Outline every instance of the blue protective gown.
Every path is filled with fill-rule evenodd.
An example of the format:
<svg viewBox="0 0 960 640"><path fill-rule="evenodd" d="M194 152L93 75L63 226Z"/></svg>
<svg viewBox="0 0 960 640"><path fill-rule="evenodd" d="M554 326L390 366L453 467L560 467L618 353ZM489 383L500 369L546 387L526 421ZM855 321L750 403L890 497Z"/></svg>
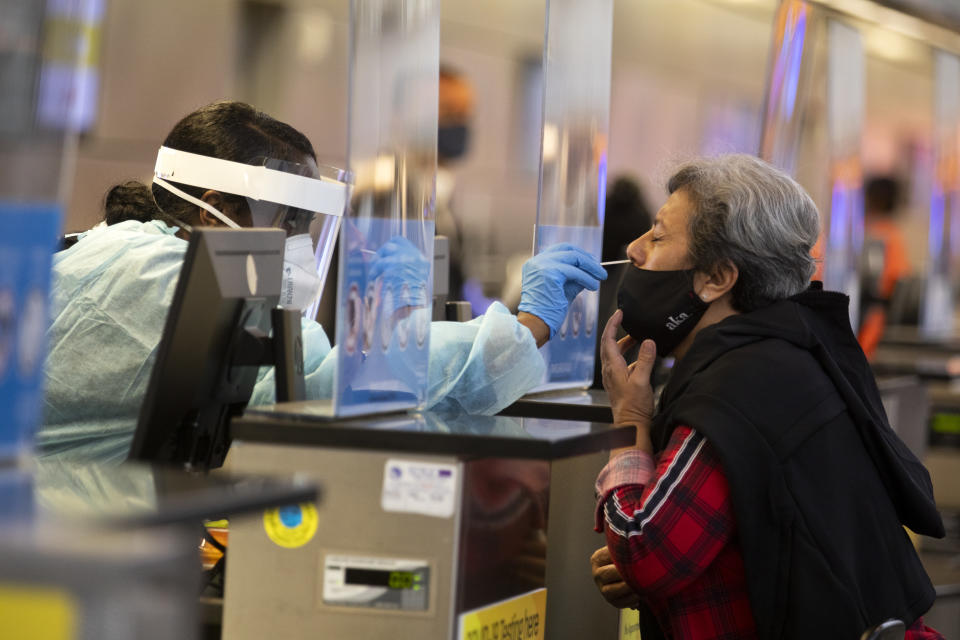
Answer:
<svg viewBox="0 0 960 640"><path fill-rule="evenodd" d="M47 362L44 421L37 435L37 454L114 463L126 458L188 243L174 236L175 230L158 221L144 223L129 221L89 231L75 246L54 256L49 353ZM542 381L545 366L531 333L497 302L483 316L467 323L435 322L431 324L427 406L479 414L495 414ZM324 329L311 319L302 321L307 398L323 398L331 396L335 357ZM274 387L272 367L261 369L250 404L273 403Z"/></svg>

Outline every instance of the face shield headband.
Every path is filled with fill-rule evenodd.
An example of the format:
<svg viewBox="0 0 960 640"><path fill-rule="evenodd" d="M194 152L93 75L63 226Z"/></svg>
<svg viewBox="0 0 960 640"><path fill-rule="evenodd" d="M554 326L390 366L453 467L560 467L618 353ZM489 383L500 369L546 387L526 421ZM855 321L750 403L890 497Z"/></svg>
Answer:
<svg viewBox="0 0 960 640"><path fill-rule="evenodd" d="M328 271L347 197L347 182L345 172L334 169L261 157L255 164L247 164L161 147L158 155L153 182L181 198L204 209L231 228L241 228L239 224L209 204L179 189L173 182L245 197L249 211L249 222L245 226L283 228L287 233L280 304L284 307L307 311L318 301Z"/></svg>
<svg viewBox="0 0 960 640"><path fill-rule="evenodd" d="M279 205L293 211L301 211L330 216L342 216L347 196L347 184L340 173L337 178L302 175L304 165L266 159L263 164L247 164L161 147L156 162L153 182L181 198L206 210L231 228L241 228L237 223L212 206L169 183L174 182L246 197L249 201ZM269 220L271 226L280 226L277 219ZM294 170L283 170L287 166L299 168Z"/></svg>

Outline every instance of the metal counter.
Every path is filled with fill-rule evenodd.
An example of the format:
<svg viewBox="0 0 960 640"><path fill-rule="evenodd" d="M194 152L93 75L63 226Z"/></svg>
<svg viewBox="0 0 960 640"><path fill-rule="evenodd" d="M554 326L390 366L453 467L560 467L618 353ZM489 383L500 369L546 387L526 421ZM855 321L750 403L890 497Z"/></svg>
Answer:
<svg viewBox="0 0 960 640"><path fill-rule="evenodd" d="M611 424L613 420L612 412L606 391L593 389L575 390L552 391L526 395L502 411L499 415L546 419L584 421Z"/></svg>
<svg viewBox="0 0 960 640"><path fill-rule="evenodd" d="M36 461L32 470L0 473L0 480L5 478L7 486L21 486L21 500L5 502L10 505L20 504L31 511L25 515L42 524L49 521L54 526L125 529L174 525L200 526L203 521L236 516L282 505L317 500L321 491L313 482L288 477L257 477L216 473L190 473L165 467L134 463L115 465L65 463L49 458ZM16 518L18 514L0 512L0 521Z"/></svg>
<svg viewBox="0 0 960 640"><path fill-rule="evenodd" d="M547 599L547 612L551 640L576 640L587 637L610 638L618 637L620 613L598 596L587 563L577 564L577 559L586 558L605 543L604 539L588 530L584 525L594 517L595 504L592 496L585 496L584 488L592 486L608 458L606 454L595 454L563 462L563 471L556 473L551 493L552 522L567 533L568 538L564 551L567 557L557 557L548 553L548 567L563 567L567 577L550 586L551 592L561 591L563 597ZM501 415L520 416L525 418L600 422L610 424L614 420L606 390L586 389L570 389L528 394L502 411Z"/></svg>
<svg viewBox="0 0 960 640"><path fill-rule="evenodd" d="M346 637L405 639L458 637L473 612L505 600L528 603L511 614L489 612L480 616L504 616L503 624L539 625L552 639L563 632L545 609L585 612L592 606L568 585L581 582L592 591L593 605L606 608L609 633L596 633L597 637L615 637L617 614L592 587L588 553L603 543L599 535L586 553L572 540L590 533L593 508L592 482L566 482L585 464L594 475L607 450L632 443L634 430L580 422L532 420L516 418L416 414L333 421L310 415L310 402L251 409L232 425L234 443L226 465L231 471L264 474L297 472L322 483L326 491L312 533L288 548L270 537L262 519L231 522L230 556L224 607L223 639ZM539 610L531 601L545 589L546 607ZM574 524L567 514L575 503L578 511ZM597 632L597 620L584 616Z"/></svg>
<svg viewBox="0 0 960 640"><path fill-rule="evenodd" d="M960 338L947 337L943 338L931 338L922 335L916 327L893 326L887 328L874 356L871 363L877 375L915 375L927 380L949 380L960 375Z"/></svg>
<svg viewBox="0 0 960 640"><path fill-rule="evenodd" d="M937 337L924 336L916 326L899 326L895 325L886 327L880 343L881 346L904 347L911 347L924 350L932 350L939 351L946 350L960 353L960 337L955 336Z"/></svg>

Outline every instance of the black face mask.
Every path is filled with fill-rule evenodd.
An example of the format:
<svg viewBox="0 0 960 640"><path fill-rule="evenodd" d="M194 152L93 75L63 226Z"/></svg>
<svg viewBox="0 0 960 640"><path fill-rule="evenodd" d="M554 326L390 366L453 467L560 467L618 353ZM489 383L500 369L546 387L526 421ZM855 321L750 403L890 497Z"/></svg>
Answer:
<svg viewBox="0 0 960 640"><path fill-rule="evenodd" d="M618 292L618 306L623 312L622 326L638 343L648 338L655 341L658 355L664 357L673 351L692 330L705 312L709 305L700 299L693 289L693 270L657 271L631 267L627 270Z"/></svg>
<svg viewBox="0 0 960 640"><path fill-rule="evenodd" d="M464 155L467 151L469 140L469 127L465 124L457 125L441 125L438 129L438 156L443 159L451 160L456 159Z"/></svg>

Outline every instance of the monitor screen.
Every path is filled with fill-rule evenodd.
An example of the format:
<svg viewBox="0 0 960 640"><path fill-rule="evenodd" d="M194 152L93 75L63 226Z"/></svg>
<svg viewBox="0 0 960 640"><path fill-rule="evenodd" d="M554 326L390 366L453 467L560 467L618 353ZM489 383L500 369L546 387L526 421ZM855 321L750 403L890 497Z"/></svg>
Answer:
<svg viewBox="0 0 960 640"><path fill-rule="evenodd" d="M259 366L248 362L265 359L265 354L251 354L251 335L268 336L271 328L271 313L279 301L285 234L277 229L246 229L240 230L196 229L192 234L158 348L157 356L129 455L130 459L174 464L200 470L221 466L229 445L229 420L243 410L251 395Z"/></svg>

